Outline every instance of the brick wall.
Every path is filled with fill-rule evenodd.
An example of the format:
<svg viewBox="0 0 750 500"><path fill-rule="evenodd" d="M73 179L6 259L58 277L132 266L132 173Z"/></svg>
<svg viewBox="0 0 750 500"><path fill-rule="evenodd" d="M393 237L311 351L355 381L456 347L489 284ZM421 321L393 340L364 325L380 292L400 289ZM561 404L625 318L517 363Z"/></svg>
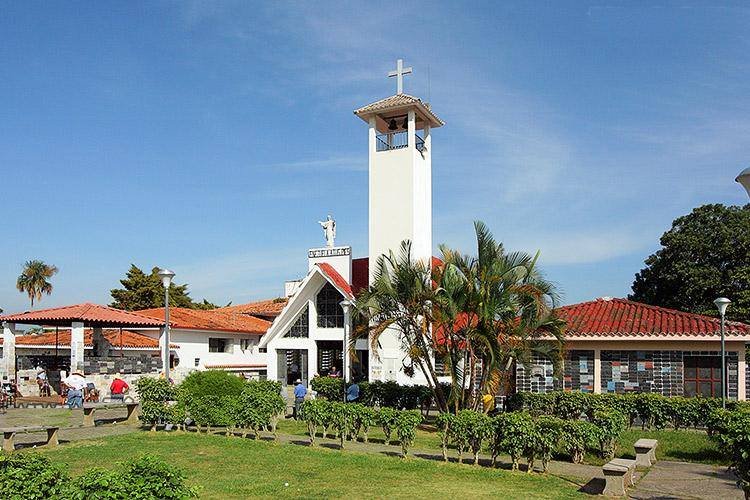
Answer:
<svg viewBox="0 0 750 500"><path fill-rule="evenodd" d="M87 376L90 374L113 374L117 373L126 374L141 374L159 372L162 368L162 362L160 358L147 355L139 355L141 356L109 357L88 357L84 358L84 372Z"/></svg>

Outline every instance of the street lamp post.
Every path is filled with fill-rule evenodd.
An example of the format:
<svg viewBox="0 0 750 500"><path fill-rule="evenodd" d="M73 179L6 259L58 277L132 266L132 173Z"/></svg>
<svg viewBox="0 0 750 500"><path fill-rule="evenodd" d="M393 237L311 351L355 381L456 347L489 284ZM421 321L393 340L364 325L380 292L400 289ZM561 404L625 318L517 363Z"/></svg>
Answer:
<svg viewBox="0 0 750 500"><path fill-rule="evenodd" d="M750 166L741 172L736 178L736 182L740 183L746 190L750 197Z"/></svg>
<svg viewBox="0 0 750 500"><path fill-rule="evenodd" d="M162 280L165 291L165 322L163 356L163 363L165 379L168 383L170 379L170 328L169 305L169 290L172 279L175 275L175 273L167 269L160 269L158 273Z"/></svg>
<svg viewBox="0 0 750 500"><path fill-rule="evenodd" d="M731 302L729 299L722 297L718 297L714 302L720 314L721 321L720 325L721 343L721 386L722 408L726 408L726 374L725 351L725 314L727 308Z"/></svg>
<svg viewBox="0 0 750 500"><path fill-rule="evenodd" d="M339 303L344 313L344 328L343 351L342 362L344 394L343 395L343 399L346 404L347 401L347 385L350 380L350 369L349 346L351 315L351 308L353 304L350 300L345 300Z"/></svg>

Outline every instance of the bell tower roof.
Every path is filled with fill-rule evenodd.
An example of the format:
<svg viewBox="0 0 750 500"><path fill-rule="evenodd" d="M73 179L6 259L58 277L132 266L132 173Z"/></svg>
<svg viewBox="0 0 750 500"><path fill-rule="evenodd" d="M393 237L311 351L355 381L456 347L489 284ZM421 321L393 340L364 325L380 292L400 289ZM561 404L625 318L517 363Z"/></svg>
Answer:
<svg viewBox="0 0 750 500"><path fill-rule="evenodd" d="M429 104L423 102L419 98L403 93L399 93L372 103L355 110L354 114L362 119L367 123L372 116L376 117L377 125L377 129L387 129L387 119L400 115L404 115L408 110L414 109L417 122L422 122L433 128L439 127L445 124L440 118L431 111ZM424 128L417 123L417 129Z"/></svg>

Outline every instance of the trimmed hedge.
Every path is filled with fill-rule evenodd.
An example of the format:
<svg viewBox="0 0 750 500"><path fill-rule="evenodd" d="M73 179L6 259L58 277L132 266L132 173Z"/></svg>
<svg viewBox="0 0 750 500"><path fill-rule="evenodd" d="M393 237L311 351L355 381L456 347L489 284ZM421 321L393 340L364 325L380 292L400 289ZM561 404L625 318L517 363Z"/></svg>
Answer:
<svg viewBox="0 0 750 500"><path fill-rule="evenodd" d="M368 441L367 434L370 428L375 425L380 425L386 437L385 444L390 444L392 434L396 434L401 445L403 458L407 456L416 436L416 430L422 420L422 414L416 410L398 410L388 407L384 407L378 410L358 403L346 403L321 399L306 400L302 406L302 418L307 423L311 446L315 444L315 439L318 429L322 427L322 436L325 438L329 429L334 430L334 436L338 436L341 448L344 448L346 439L357 440L362 433L364 442Z"/></svg>
<svg viewBox="0 0 750 500"><path fill-rule="evenodd" d="M576 391L559 391L547 393L517 393L507 399L507 409L511 411L525 410L534 415L549 415L565 419L576 419L584 417L591 421L596 411L605 411L614 410L624 415L629 426L633 426L636 420L640 421L642 429L662 429L670 425L676 429L693 427L698 428L707 428L710 414L716 409L721 407L721 400L717 398L699 398L667 397L655 393L601 394L584 393ZM727 401L727 408L733 410L750 407L747 402Z"/></svg>
<svg viewBox="0 0 750 500"><path fill-rule="evenodd" d="M720 408L713 411L709 419L710 423L710 435L718 444L721 451L730 462L730 468L736 476L738 486L743 489L746 500L750 498L750 408L745 406L735 411L724 410Z"/></svg>
<svg viewBox="0 0 750 500"><path fill-rule="evenodd" d="M563 419L547 415L535 416L526 411L502 413L492 418L484 414L468 410L462 410L458 414L444 413L439 414L436 420L443 450L443 459L447 461L447 451L449 444L454 444L462 464L464 451L471 451L474 457L473 463L478 465L478 456L483 445L487 445L492 455L493 467L499 454L510 454L513 470L518 470L520 459L526 458L529 472L533 470L535 461L539 459L545 472L554 452L560 448L569 453L574 463L582 463L586 450L595 450L605 457L610 457L625 426L625 417L619 412L612 410L606 411L598 410L595 415L596 424L581 420Z"/></svg>
<svg viewBox="0 0 750 500"><path fill-rule="evenodd" d="M233 435L239 428L244 438L250 431L257 439L261 430L271 431L276 439L276 423L283 416L286 406L280 394L281 384L276 381L246 381L229 373L217 371L191 373L180 386L172 386L164 379L140 378L136 384L142 407L141 419L155 429L158 424L167 423L183 426L187 419L192 419L200 433L202 427L208 429L213 426L226 427L226 435Z"/></svg>

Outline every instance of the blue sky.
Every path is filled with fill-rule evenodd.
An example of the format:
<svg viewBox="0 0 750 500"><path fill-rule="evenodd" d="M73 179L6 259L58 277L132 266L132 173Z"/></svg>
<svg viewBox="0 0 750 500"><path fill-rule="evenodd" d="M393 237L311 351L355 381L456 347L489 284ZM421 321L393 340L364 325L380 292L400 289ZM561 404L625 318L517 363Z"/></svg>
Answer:
<svg viewBox="0 0 750 500"><path fill-rule="evenodd" d="M355 256L365 256L367 243L367 129L351 110L395 92L395 82L384 77L400 56L415 70L406 80L405 92L424 97L448 124L433 135L434 241L472 251L472 220L483 219L508 248L539 251L546 274L559 285L565 303L626 294L645 257L658 248L658 239L674 218L703 203L742 204L748 199L733 179L750 161L750 6L745 2L496 2L464 4L432 1L388 3L113 2L95 3L4 2L0 8L0 167L2 174L0 305L7 312L27 309L28 301L13 286L25 259L40 258L59 267L52 296L43 298L40 307L87 301L104 302L132 262L146 269L158 264L174 269L196 299L236 303L282 294L283 280L297 278L306 270L306 249L324 243L317 222L330 212L337 218L338 243L353 245Z"/></svg>

